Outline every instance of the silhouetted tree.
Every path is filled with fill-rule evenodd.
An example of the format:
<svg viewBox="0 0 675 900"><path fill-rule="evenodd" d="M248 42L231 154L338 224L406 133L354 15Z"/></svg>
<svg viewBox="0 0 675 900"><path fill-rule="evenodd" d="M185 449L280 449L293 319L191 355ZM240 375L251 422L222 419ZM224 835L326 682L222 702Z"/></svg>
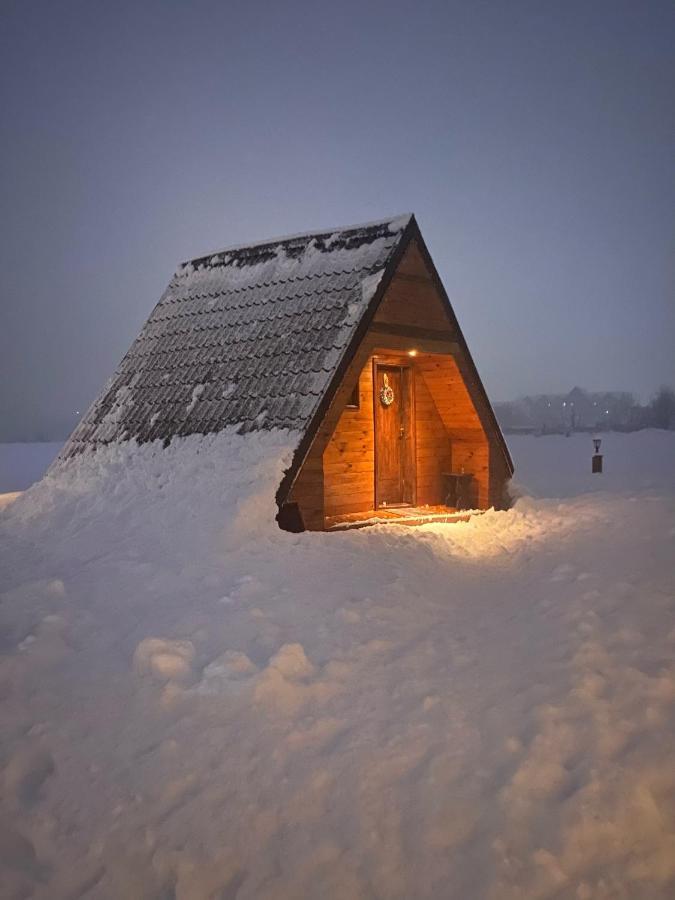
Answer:
<svg viewBox="0 0 675 900"><path fill-rule="evenodd" d="M653 398L649 406L651 423L653 427L665 429L675 429L675 393L670 387L662 386Z"/></svg>

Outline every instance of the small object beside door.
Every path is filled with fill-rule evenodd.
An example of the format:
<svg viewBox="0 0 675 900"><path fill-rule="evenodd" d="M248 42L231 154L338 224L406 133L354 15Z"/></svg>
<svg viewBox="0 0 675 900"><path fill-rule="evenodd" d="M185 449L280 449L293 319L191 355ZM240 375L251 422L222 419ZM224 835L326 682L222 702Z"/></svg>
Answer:
<svg viewBox="0 0 675 900"><path fill-rule="evenodd" d="M473 506L473 475L469 473L462 473L443 473L445 505L458 510L471 509Z"/></svg>

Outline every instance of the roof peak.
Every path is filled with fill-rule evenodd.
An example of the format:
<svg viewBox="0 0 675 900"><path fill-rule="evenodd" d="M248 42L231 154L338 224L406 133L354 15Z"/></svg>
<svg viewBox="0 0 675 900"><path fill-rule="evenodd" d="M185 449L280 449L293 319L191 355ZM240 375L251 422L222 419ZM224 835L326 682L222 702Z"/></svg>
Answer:
<svg viewBox="0 0 675 900"><path fill-rule="evenodd" d="M334 235L343 235L387 226L390 233L395 234L403 231L414 217L414 213L404 213L399 215L376 220L344 226L338 226L278 236L256 241L232 245L213 251L205 253L184 261L181 266L198 263L223 254L234 253L274 246L299 241L322 237L327 238Z"/></svg>

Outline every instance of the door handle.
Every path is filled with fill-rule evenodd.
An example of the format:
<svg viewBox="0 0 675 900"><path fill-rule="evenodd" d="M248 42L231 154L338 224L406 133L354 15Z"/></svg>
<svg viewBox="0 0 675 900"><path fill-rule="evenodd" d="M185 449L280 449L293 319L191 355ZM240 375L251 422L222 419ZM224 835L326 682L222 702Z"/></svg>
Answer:
<svg viewBox="0 0 675 900"><path fill-rule="evenodd" d="M401 439L404 438L405 434L405 429L403 425L400 426L399 436Z"/></svg>

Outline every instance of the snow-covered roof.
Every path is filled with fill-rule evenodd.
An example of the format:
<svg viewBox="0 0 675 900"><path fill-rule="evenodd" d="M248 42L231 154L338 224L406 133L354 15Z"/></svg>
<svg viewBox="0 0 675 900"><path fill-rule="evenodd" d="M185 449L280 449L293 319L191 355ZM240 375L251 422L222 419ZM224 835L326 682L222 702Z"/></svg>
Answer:
<svg viewBox="0 0 675 900"><path fill-rule="evenodd" d="M181 265L118 369L71 436L61 456L68 457L87 447L128 439L144 441L217 431L237 423L245 430L284 428L305 432L408 227L415 222L411 214L368 224L290 237L224 250Z"/></svg>

